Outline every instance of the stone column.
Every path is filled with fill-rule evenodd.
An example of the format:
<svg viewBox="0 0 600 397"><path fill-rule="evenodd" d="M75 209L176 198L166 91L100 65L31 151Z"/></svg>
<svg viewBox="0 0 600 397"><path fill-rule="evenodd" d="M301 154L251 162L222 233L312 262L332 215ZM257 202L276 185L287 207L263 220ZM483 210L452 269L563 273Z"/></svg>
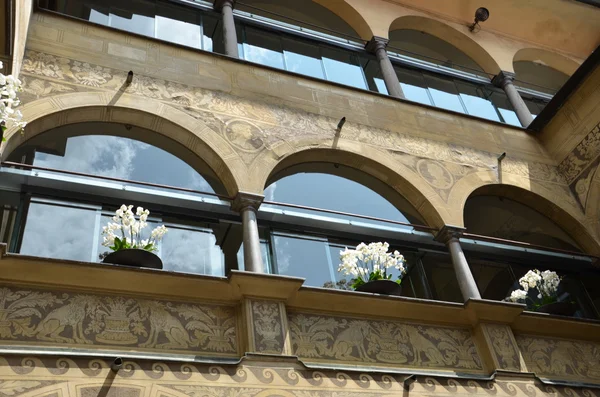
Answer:
<svg viewBox="0 0 600 397"><path fill-rule="evenodd" d="M396 73L386 51L386 47L389 40L375 36L366 44L365 49L376 56L378 60L385 84L389 95L398 98L404 98L404 96Z"/></svg>
<svg viewBox="0 0 600 397"><path fill-rule="evenodd" d="M232 203L232 210L240 213L242 219L243 237L244 265L246 271L261 273L265 272L261 253L259 233L257 223L257 211L264 198L263 196L249 193L239 192Z"/></svg>
<svg viewBox="0 0 600 397"><path fill-rule="evenodd" d="M492 79L492 83L496 86L502 88L505 92L511 105L513 107L522 126L526 128L533 120L531 113L513 83L515 77L514 73L502 71Z"/></svg>
<svg viewBox="0 0 600 397"><path fill-rule="evenodd" d="M464 301L471 299L481 299L477 286L465 257L464 253L460 245L459 239L464 229L445 225L439 232L436 237L437 240L446 244L450 252L453 265L458 282Z"/></svg>
<svg viewBox="0 0 600 397"><path fill-rule="evenodd" d="M235 0L214 0L213 6L216 11L221 12L223 25L223 35L225 54L232 57L239 58L238 49L237 37L233 14L233 9L235 4Z"/></svg>

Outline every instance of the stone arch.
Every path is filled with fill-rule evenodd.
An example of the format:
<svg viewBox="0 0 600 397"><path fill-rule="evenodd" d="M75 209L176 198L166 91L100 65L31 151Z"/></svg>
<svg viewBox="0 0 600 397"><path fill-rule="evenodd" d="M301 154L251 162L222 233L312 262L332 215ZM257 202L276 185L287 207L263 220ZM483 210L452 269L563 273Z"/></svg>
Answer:
<svg viewBox="0 0 600 397"><path fill-rule="evenodd" d="M570 76L577 70L580 65L574 60L560 54L543 49L537 48L523 48L516 52L513 58L513 63L521 61L539 62L547 66L565 74L565 75Z"/></svg>
<svg viewBox="0 0 600 397"><path fill-rule="evenodd" d="M587 228L582 213L576 209L576 202L572 205L564 201L558 201L556 193L545 188L542 184L534 182L528 178L503 173L502 183L497 183L496 171L482 171L468 176L462 179L454 186L449 199L451 203L453 210L461 216L460 226L464 226L464 213L466 202L470 197L478 195L488 195L508 198L531 208L540 213L552 221L566 232L581 248L585 252L592 255L600 255L600 245L594 234ZM565 196L569 194L565 191Z"/></svg>
<svg viewBox="0 0 600 397"><path fill-rule="evenodd" d="M199 120L177 109L152 99L128 95L123 95L119 100L118 105L110 105L111 96L104 93L90 92L65 94L30 102L21 109L28 124L23 135L15 131L7 131L7 141L2 144L1 159L5 160L16 148L35 136L58 127L87 122L104 122L126 124L154 132L179 144L167 150L178 157L177 150L188 150L200 161L206 163L222 183L227 195L234 196L239 190L240 182L247 178L244 164L237 154L223 138ZM127 137L126 133L120 136Z"/></svg>
<svg viewBox="0 0 600 397"><path fill-rule="evenodd" d="M428 17L412 15L406 15L398 18L393 21L390 26L389 31L401 29L407 29L421 31L429 34L447 42L455 47L471 58L475 62L487 73L491 75L495 75L499 73L501 69L499 65L496 61L482 46L462 32L440 21Z"/></svg>
<svg viewBox="0 0 600 397"><path fill-rule="evenodd" d="M322 30L323 33L336 35L338 33L347 38L361 38L368 41L373 35L368 24L362 16L350 5L346 1L316 0L247 0L238 4L236 8L256 14L262 14L266 17L280 20L284 22L302 26L312 30Z"/></svg>
<svg viewBox="0 0 600 397"><path fill-rule="evenodd" d="M317 143L315 142L293 148L289 147L287 151L277 158L270 156L263 156L252 166L251 172L256 174L256 182L263 190L277 174L288 168L305 163L331 163L338 164L355 169L371 176L389 187L390 192L399 194L414 207L427 226L441 228L449 217L444 204L435 191L418 175L407 167L393 160L387 153L368 146L345 140L340 140L335 148L331 148L331 141ZM394 198L384 193L383 197L394 204ZM258 185L253 190L259 190Z"/></svg>
<svg viewBox="0 0 600 397"><path fill-rule="evenodd" d="M340 17L354 29L363 40L368 41L374 36L373 31L369 24L361 14L351 5L344 0L312 0L316 3L319 4L328 9Z"/></svg>

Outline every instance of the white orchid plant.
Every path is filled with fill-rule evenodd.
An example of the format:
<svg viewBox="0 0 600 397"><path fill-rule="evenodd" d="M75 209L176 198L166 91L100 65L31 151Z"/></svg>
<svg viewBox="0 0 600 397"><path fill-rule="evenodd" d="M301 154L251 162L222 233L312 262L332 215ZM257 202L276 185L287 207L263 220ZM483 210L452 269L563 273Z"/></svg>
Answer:
<svg viewBox="0 0 600 397"><path fill-rule="evenodd" d="M103 241L102 245L109 248L114 251L126 249L141 249L152 252L158 249L157 243L161 240L168 230L164 225L159 226L152 230L148 238L144 240L142 231L148 226L147 220L150 213L148 210L138 206L134 215L133 211L133 205L122 205L116 212L112 219L103 229L102 233L103 237Z"/></svg>
<svg viewBox="0 0 600 397"><path fill-rule="evenodd" d="M370 281L383 280L392 280L393 275L387 271L396 268L400 274L395 282L400 284L406 271L404 258L398 251L388 252L389 246L387 242L377 242L368 244L362 243L358 245L355 249L346 249L340 252L341 263L338 268L338 271L353 278L351 282L351 287L355 289Z"/></svg>
<svg viewBox="0 0 600 397"><path fill-rule="evenodd" d="M518 302L525 303L534 310L538 310L541 306L557 302L558 298L557 294L561 279L556 272L547 270L541 272L536 269L527 272L519 281L522 289L513 290L507 300L514 302Z"/></svg>
<svg viewBox="0 0 600 397"><path fill-rule="evenodd" d="M14 110L21 103L16 94L22 90L22 82L17 78L12 75L5 75L0 72L0 124L2 141L6 140L3 132L9 128L16 127L22 132L27 123L22 120L23 116L20 110ZM3 63L0 61L0 70L3 70Z"/></svg>

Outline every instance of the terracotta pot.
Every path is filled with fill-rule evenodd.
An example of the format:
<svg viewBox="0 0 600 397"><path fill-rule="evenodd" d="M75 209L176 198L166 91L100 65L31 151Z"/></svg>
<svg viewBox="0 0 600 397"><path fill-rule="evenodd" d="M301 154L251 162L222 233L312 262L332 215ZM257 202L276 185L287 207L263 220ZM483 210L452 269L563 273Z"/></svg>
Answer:
<svg viewBox="0 0 600 397"><path fill-rule="evenodd" d="M549 314L565 316L573 316L576 310L577 309L575 305L569 302L554 302L556 303L547 304L542 306L538 308L537 312L545 313Z"/></svg>
<svg viewBox="0 0 600 397"><path fill-rule="evenodd" d="M356 291L374 293L385 295L401 296L401 285L400 285L394 281L388 280L376 280L374 281L370 281L356 288Z"/></svg>
<svg viewBox="0 0 600 397"><path fill-rule="evenodd" d="M125 249L116 251L109 254L103 259L103 263L108 263L134 267L141 267L158 269L162 269L163 265L161 259L153 253L142 249Z"/></svg>

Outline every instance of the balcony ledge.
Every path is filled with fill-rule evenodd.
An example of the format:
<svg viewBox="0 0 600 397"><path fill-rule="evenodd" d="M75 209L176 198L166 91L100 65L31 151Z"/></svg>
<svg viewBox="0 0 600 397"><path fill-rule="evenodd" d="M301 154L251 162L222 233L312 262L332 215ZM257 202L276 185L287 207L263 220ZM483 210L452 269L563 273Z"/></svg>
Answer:
<svg viewBox="0 0 600 397"><path fill-rule="evenodd" d="M488 300L469 300L464 304L403 297L397 297L303 286L304 279L285 276L232 271L228 277L205 276L142 268L132 268L115 265L44 258L6 253L6 245L0 245L0 283L7 285L48 288L157 298L196 302L210 302L236 304L245 298L283 301L290 311L314 311L363 317L376 317L382 319L422 322L456 326L472 327L481 322L503 323L511 326L517 332L600 341L600 321L584 319L562 317L524 311L525 305Z"/></svg>

